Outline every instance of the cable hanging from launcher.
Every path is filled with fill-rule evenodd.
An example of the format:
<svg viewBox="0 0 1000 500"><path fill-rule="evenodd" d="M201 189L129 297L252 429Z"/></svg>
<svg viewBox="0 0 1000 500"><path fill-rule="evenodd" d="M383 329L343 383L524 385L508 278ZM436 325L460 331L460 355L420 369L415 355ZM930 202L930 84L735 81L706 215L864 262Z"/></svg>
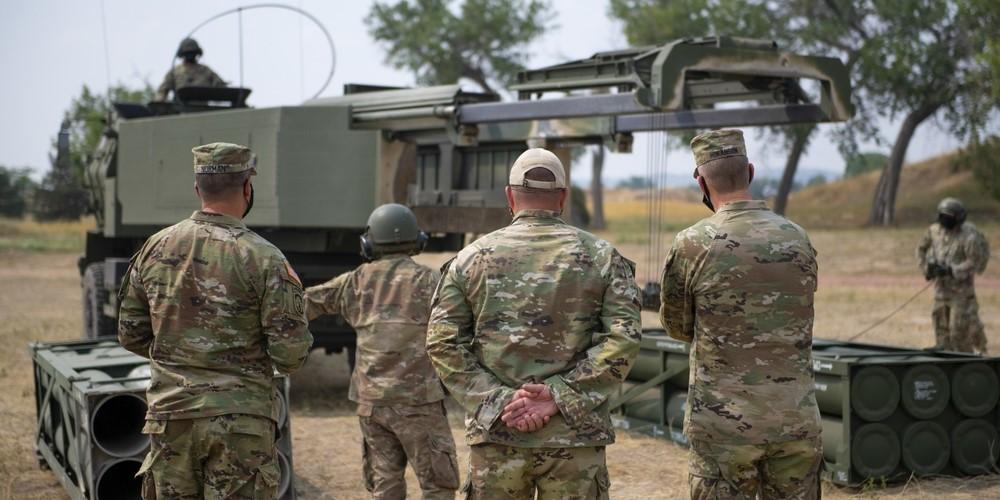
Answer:
<svg viewBox="0 0 1000 500"><path fill-rule="evenodd" d="M646 184L647 232L645 270L645 285L642 291L644 309L659 309L659 269L664 253L663 235L665 200L665 194L663 188L666 184L667 169L666 160L667 133L662 131L652 133L647 142L646 169ZM662 130L665 126L666 117L660 112L650 115L650 130Z"/></svg>

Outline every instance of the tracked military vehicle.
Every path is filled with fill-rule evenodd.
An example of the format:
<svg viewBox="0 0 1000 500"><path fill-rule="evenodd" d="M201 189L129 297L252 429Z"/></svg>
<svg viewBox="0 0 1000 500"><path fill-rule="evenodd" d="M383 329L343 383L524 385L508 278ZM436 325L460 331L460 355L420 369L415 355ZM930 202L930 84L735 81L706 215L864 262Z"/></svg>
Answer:
<svg viewBox="0 0 1000 500"><path fill-rule="evenodd" d="M115 335L116 292L130 257L149 235L190 215L198 206L190 175L191 147L220 140L248 145L258 154L258 175L254 181L257 202L246 223L282 250L307 286L323 282L361 263L357 242L372 208L392 201L410 206L430 238L429 251L456 251L463 245L465 235L486 233L510 222L503 193L508 166L528 145L552 148L569 166L570 148L603 143L613 151L629 152L635 132L842 121L852 114L848 73L839 59L798 55L780 50L773 42L713 36L596 54L589 58L522 72L512 89L518 100L503 102L498 95L463 91L458 85L405 89L347 84L343 96L316 98L294 106L251 108L246 105L249 89L181 88L174 103L114 103L115 113L87 172L97 229L87 234L85 254L80 258L86 338ZM335 318L311 323L317 347L353 352L354 332ZM806 80L814 81L811 98L802 88Z"/></svg>

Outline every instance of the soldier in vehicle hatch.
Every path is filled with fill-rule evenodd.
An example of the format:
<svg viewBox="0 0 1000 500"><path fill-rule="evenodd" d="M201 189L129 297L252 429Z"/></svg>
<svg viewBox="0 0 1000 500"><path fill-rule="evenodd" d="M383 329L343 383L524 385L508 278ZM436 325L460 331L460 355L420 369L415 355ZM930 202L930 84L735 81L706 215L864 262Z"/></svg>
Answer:
<svg viewBox="0 0 1000 500"><path fill-rule="evenodd" d="M467 412L467 442L471 447L469 477L464 491L469 499L606 499L610 488L604 448L615 441L609 414L609 396L619 388L637 357L640 341L639 292L634 280L633 266L608 243L559 219L567 198L566 174L558 157L544 149L528 149L512 164L506 194L514 219L510 225L480 238L443 267L443 276L435 292L427 342L427 352L446 387Z"/></svg>
<svg viewBox="0 0 1000 500"><path fill-rule="evenodd" d="M181 41L175 57L182 58L182 62L172 68L165 76L156 93L156 100L165 101L170 93L184 87L226 87L226 82L207 66L198 62L199 57L202 56L203 52L197 41L191 38L186 38Z"/></svg>
<svg viewBox="0 0 1000 500"><path fill-rule="evenodd" d="M120 289L118 339L125 349L150 359L151 380L147 392L148 410L143 433L151 435L151 447L138 473L143 476L142 493L143 499L206 498L270 499L275 497L280 474L274 443L278 409L272 383L275 370L288 375L303 365L312 343L305 316L302 285L280 250L245 226L242 220L253 206L252 176L257 172L251 149L236 144L214 143L193 148L195 187L203 207L188 218L151 236L134 257Z"/></svg>
<svg viewBox="0 0 1000 500"><path fill-rule="evenodd" d="M983 234L971 223L966 221L967 212L963 204L955 198L944 198L937 207L938 221L929 227L917 249L920 267L927 280L935 280L935 300L932 314L937 348L941 349L986 354L987 348L983 325L978 314L978 304L975 294L974 276L985 271L990 255L988 242Z"/></svg>
<svg viewBox="0 0 1000 500"><path fill-rule="evenodd" d="M752 200L748 189L755 170L748 160L741 130L715 130L696 136L690 144L697 164L694 174L704 195L704 202L715 214L678 233L665 262L661 286L661 321L669 336L691 343L689 394L684 428L691 445L689 455L689 482L692 499L815 499L820 497L819 471L822 461L819 412L814 394L811 358L814 295L817 285L816 253L804 229L769 210L763 201Z"/></svg>
<svg viewBox="0 0 1000 500"><path fill-rule="evenodd" d="M405 470L407 462L411 464L419 481L424 500L451 499L459 485L455 446L443 403L444 390L425 352L426 334L432 293L439 278L438 272L413 262L411 256L421 252L428 238L419 230L416 218L406 206L387 203L375 209L369 217L366 232L361 241L362 252L369 262L322 285L311 287L306 291L307 316L312 319L325 314L340 314L357 332L357 357L348 397L357 403L363 438L363 470L365 486L375 499L397 499L406 497Z"/></svg>

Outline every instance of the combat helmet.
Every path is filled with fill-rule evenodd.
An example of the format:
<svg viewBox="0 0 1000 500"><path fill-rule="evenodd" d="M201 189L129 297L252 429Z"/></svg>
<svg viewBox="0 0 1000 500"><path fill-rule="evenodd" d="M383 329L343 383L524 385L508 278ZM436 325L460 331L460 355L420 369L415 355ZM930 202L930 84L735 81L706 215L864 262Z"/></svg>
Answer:
<svg viewBox="0 0 1000 500"><path fill-rule="evenodd" d="M963 224L967 216L967 212L962 202L954 197L948 197L941 200L937 206L938 222L947 229L952 229Z"/></svg>
<svg viewBox="0 0 1000 500"><path fill-rule="evenodd" d="M429 237L419 229L416 217L408 207L399 204L392 203L379 206L369 216L365 232L361 237L361 255L370 261L381 255L392 252L405 252L411 255L419 253L425 248Z"/></svg>
<svg viewBox="0 0 1000 500"><path fill-rule="evenodd" d="M182 57L187 54L193 54L197 56L203 55L203 52L200 46L196 40L192 38L184 38L180 43L176 53L176 57Z"/></svg>

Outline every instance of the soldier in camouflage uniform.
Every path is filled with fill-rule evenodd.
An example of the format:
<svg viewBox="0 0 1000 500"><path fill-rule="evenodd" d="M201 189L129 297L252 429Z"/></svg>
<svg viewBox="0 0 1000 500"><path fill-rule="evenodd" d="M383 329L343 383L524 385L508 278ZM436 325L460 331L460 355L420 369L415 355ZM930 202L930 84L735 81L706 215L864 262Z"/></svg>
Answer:
<svg viewBox="0 0 1000 500"><path fill-rule="evenodd" d="M818 474L821 463L820 418L814 394L811 361L814 292L817 285L816 253L803 229L769 210L763 201L752 200L748 190L754 167L748 163L741 130L717 130L698 135L691 143L697 166L694 174L714 214L678 234L666 260L661 283L661 322L671 337L691 343L689 394L684 426L691 445L689 481L693 499L818 498L820 494Z"/></svg>
<svg viewBox="0 0 1000 500"><path fill-rule="evenodd" d="M193 148L197 192L203 207L188 219L152 235L134 257L121 287L118 335L121 346L150 360L151 382L147 392L148 411L143 432L151 436L151 448L137 475L142 475L144 499L267 499L274 498L280 475L275 446L278 396L272 385L275 370L287 374L302 366L312 343L305 316L302 285L280 250L247 228L241 220L253 206L250 176L256 172L250 149L235 144L215 143Z"/></svg>
<svg viewBox="0 0 1000 500"><path fill-rule="evenodd" d="M413 465L425 499L451 499L459 485L455 446L443 404L444 390L425 352L426 335L431 296L439 278L438 272L414 262L410 256L420 252L426 241L412 212L403 205L387 204L377 208L370 216L366 233L362 238L362 254L371 261L322 285L311 287L306 291L307 316L312 319L324 314L341 315L357 332L357 354L348 397L357 403L363 438L363 470L366 488L377 499L400 499L406 497L405 468L408 461Z"/></svg>
<svg viewBox="0 0 1000 500"><path fill-rule="evenodd" d="M946 198L938 204L938 221L929 227L917 249L920 267L928 280L935 280L935 301L932 315L935 331L936 347L941 349L986 354L987 350L984 328L978 314L978 303L975 295L974 276L985 271L990 255L988 243L983 234L971 223L965 221L966 211L963 204L955 198Z"/></svg>
<svg viewBox="0 0 1000 500"><path fill-rule="evenodd" d="M182 62L171 69L165 76L156 93L156 100L165 101L169 93L185 87L226 87L226 82L207 66L199 63L198 58L204 53L198 44L193 38L186 38L181 41L175 57L183 58Z"/></svg>
<svg viewBox="0 0 1000 500"><path fill-rule="evenodd" d="M529 149L516 160L511 170L506 194L514 219L511 225L484 236L467 247L442 268L443 275L435 293L426 349L449 393L467 410L467 441L471 445L470 473L464 490L468 498L485 499L553 499L602 499L608 496L609 481L604 447L614 442L607 397L619 388L637 356L640 338L639 297L632 265L608 243L559 219L567 197L565 173L557 156L543 149Z"/></svg>

